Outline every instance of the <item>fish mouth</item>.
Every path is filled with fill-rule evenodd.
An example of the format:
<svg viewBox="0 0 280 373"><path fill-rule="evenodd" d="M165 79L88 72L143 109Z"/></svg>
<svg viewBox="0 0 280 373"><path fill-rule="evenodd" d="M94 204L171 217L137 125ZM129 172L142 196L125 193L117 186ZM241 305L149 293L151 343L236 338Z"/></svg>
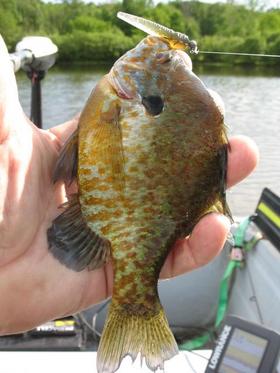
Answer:
<svg viewBox="0 0 280 373"><path fill-rule="evenodd" d="M177 50L176 53L178 53L182 60L184 64L185 65L186 65L188 69L192 70L192 61L188 54L185 52L181 50Z"/></svg>
<svg viewBox="0 0 280 373"><path fill-rule="evenodd" d="M109 82L115 90L117 94L120 98L127 99L132 99L134 95L132 93L129 89L122 84L121 85L120 79L117 78L114 73L111 72L108 77Z"/></svg>

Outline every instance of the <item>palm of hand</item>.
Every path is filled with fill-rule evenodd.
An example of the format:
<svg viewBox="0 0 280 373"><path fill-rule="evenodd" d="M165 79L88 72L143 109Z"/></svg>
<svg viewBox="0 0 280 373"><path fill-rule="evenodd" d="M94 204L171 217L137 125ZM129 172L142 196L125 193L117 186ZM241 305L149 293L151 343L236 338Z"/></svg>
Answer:
<svg viewBox="0 0 280 373"><path fill-rule="evenodd" d="M52 132L38 130L24 115L19 108L10 113L6 113L15 126L9 126L7 122L7 115L0 117L1 129L1 140L0 151L1 155L0 168L1 177L0 196L1 215L0 232L1 239L0 248L0 289L1 299L6 301L5 307L1 307L0 314L2 333L7 331L11 332L29 328L43 321L59 316L72 313L90 304L91 293L94 288L94 302L105 298L109 293L105 279L107 272L103 269L90 273L86 271L77 273L68 270L57 262L48 251L47 245L46 232L52 220L59 212L57 208L64 200L63 185L54 186L51 181L51 175L61 142L75 125L74 121L63 128ZM10 321L9 313L12 311L14 315L13 325L5 324L5 320Z"/></svg>
<svg viewBox="0 0 280 373"><path fill-rule="evenodd" d="M59 213L58 207L65 199L64 185L53 185L51 178L52 171L62 144L77 126L77 119L48 131L39 130L25 117L18 101L16 85L4 44L0 37L0 210L0 297L1 301L0 314L0 334L11 333L29 329L45 321L78 311L102 300L110 295L112 288L113 276L110 262L102 268L91 272L85 271L78 273L69 270L52 257L48 250L46 232L52 221ZM216 214L210 214L203 218L196 226L191 236L177 243L167 259L162 271L162 277L170 277L206 264L219 252L223 245L228 231L228 223L224 218ZM230 154L228 184L231 185L239 181L252 171L257 161L257 152L254 145L248 139L236 138L231 141L232 150Z"/></svg>

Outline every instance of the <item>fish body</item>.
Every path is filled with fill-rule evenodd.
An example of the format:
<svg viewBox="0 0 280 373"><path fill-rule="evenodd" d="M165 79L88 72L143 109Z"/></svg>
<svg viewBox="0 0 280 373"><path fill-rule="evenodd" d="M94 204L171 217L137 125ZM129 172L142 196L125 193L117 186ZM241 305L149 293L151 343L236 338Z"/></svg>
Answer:
<svg viewBox="0 0 280 373"><path fill-rule="evenodd" d="M91 95L81 115L78 130L66 144L56 167L54 179L72 180L73 176L77 172L78 195L70 200L65 211L54 222L48 233L50 251L63 263L74 270L95 269L111 258L114 270L114 280L112 302L98 352L98 372L112 373L117 370L123 357L128 354L134 359L140 352L152 371L163 367L164 361L178 353L177 346L168 324L158 297L157 284L161 268L175 241L188 235L201 216L215 208L222 212L226 212L224 187L226 174L227 143L224 130L223 114L215 97L191 70L191 61L185 52L172 49L164 39L154 36L148 36L116 62L109 73L102 78Z"/></svg>

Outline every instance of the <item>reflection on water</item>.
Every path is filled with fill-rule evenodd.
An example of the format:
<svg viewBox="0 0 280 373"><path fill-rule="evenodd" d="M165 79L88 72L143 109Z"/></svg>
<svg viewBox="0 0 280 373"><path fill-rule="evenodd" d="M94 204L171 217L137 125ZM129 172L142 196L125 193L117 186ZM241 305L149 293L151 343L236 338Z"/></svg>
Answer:
<svg viewBox="0 0 280 373"><path fill-rule="evenodd" d="M199 66L195 71L209 88L216 90L223 98L226 108L226 122L229 127L229 134L242 134L247 135L254 139L260 150L260 163L256 171L247 179L239 185L231 189L228 194L228 201L234 215L241 216L251 214L254 210L262 190L265 186L271 188L276 194L280 194L280 152L279 148L280 138L280 111L279 107L280 87L280 73L269 69L263 71L250 68L245 69L227 68L216 67L211 69ZM81 110L94 85L109 68L104 68L99 70L82 68L70 69L55 68L48 73L42 84L43 108L43 119L45 129L69 119ZM23 73L17 75L21 102L25 110L29 115L30 99L30 83Z"/></svg>

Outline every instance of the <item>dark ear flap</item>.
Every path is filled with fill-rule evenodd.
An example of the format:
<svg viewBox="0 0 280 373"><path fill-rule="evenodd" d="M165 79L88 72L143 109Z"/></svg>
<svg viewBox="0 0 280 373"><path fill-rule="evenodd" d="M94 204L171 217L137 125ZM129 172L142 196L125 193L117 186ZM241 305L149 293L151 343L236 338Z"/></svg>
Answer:
<svg viewBox="0 0 280 373"><path fill-rule="evenodd" d="M58 181L63 181L67 184L70 185L77 176L78 158L78 129L73 132L73 133L66 142L63 147L61 151L54 170L52 178L54 183Z"/></svg>
<svg viewBox="0 0 280 373"><path fill-rule="evenodd" d="M221 148L218 154L219 159L220 175L220 196L219 201L221 205L220 211L218 208L218 211L224 214L233 222L233 218L229 207L226 201L226 191L227 175L228 153L230 150L228 142L221 147ZM217 204L216 208L219 205Z"/></svg>
<svg viewBox="0 0 280 373"><path fill-rule="evenodd" d="M51 227L48 229L47 234L49 249L55 258L59 260L65 266L76 271L80 271L86 268L92 270L102 266L106 262L110 255L111 246L110 241L100 236L91 230L88 225L82 214L79 200L77 195L72 195L67 203L62 207L66 207L63 213L54 220Z"/></svg>

